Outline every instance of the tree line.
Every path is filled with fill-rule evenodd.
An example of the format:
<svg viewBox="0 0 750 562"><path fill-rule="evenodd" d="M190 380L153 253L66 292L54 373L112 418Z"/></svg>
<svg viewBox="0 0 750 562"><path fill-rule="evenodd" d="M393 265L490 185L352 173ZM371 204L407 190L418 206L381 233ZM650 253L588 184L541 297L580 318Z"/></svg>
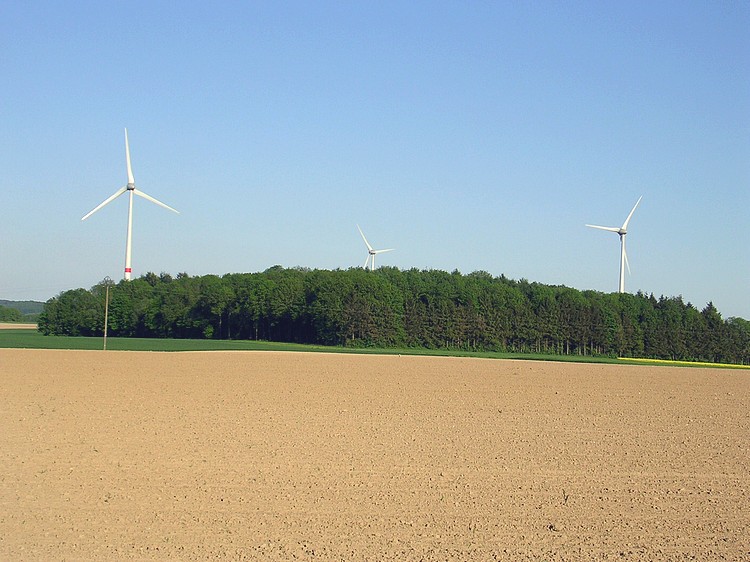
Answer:
<svg viewBox="0 0 750 562"><path fill-rule="evenodd" d="M496 277L484 272L464 273L383 267L373 272L357 268L345 270L315 270L275 266L263 272L197 276L148 273L130 282L122 281L109 288L108 335L127 337L244 339L361 347L394 347L637 357L750 364L750 322L739 317L724 320L711 302L701 310L680 298L638 294L605 293ZM103 334L106 285L103 281L90 289L67 290L47 302L37 324L42 334L95 336Z"/></svg>
<svg viewBox="0 0 750 562"><path fill-rule="evenodd" d="M18 310L14 308L7 307L0 304L0 322L14 322L12 323L22 322L25 316Z"/></svg>
<svg viewBox="0 0 750 562"><path fill-rule="evenodd" d="M32 323L37 322L39 315L43 309L44 303L36 301L13 301L0 299L0 322L10 322L17 323L21 322Z"/></svg>

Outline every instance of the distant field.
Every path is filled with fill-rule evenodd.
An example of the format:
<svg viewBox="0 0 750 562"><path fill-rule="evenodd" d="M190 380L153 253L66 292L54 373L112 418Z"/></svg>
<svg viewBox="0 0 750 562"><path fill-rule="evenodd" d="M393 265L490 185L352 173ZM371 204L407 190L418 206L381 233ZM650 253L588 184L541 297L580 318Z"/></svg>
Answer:
<svg viewBox="0 0 750 562"><path fill-rule="evenodd" d="M644 364L654 365L677 366L700 367L725 368L750 369L750 365L728 364L694 361L696 362L672 360L651 359L643 358L619 358L619 360L627 363Z"/></svg>
<svg viewBox="0 0 750 562"><path fill-rule="evenodd" d="M245 340L200 340L178 339L136 338L113 338L107 339L107 349L114 351L166 351L170 352L209 351L283 351L391 355L406 355L448 357L471 357L478 358L532 360L583 363L665 365L681 367L705 367L750 369L750 366L644 359L618 358L565 355L505 353L495 352L474 352L455 350L436 350L413 348L353 348ZM18 325L7 324L0 326L0 348L39 349L101 350L103 346L103 337L93 337L45 336L36 331L34 324L22 329Z"/></svg>
<svg viewBox="0 0 750 562"><path fill-rule="evenodd" d="M270 342L260 342L216 340L193 340L138 338L113 338L107 338L107 346L108 350L127 351L211 351L234 350L325 351L330 349L322 346L309 346L290 344L281 344ZM16 329L5 329L0 332L0 348L43 349L98 350L103 349L103 338L95 337L45 336L34 330Z"/></svg>
<svg viewBox="0 0 750 562"><path fill-rule="evenodd" d="M540 360L595 363L618 363L618 359L599 357L565 356L554 355L482 352L464 352L456 350L433 350L413 348L352 348L244 340L199 340L177 339L135 338L107 338L107 349L120 351L287 351L394 355L417 355L424 356ZM98 350L103 349L103 337L93 337L44 336L35 330L9 328L0 331L0 348L43 349Z"/></svg>

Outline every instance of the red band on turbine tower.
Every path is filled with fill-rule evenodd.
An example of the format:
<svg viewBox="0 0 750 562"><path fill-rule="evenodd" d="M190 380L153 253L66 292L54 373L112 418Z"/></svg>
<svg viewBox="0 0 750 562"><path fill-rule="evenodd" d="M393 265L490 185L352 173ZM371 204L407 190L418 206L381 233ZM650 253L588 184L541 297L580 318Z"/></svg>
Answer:
<svg viewBox="0 0 750 562"><path fill-rule="evenodd" d="M125 272L127 273L131 273L132 271L132 269L130 268L125 268Z"/></svg>

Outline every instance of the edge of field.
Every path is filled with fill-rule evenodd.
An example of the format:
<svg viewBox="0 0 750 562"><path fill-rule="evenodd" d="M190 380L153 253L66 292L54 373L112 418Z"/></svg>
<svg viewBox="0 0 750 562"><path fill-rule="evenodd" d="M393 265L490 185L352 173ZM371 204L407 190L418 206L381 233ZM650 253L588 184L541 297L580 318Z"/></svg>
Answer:
<svg viewBox="0 0 750 562"><path fill-rule="evenodd" d="M118 351L174 352L219 351L268 351L395 355L405 355L447 357L460 357L567 362L689 367L743 369L750 369L749 365L739 365L697 362L573 355L569 356L533 353L484 352L453 350L440 350L416 348L364 348L316 345L243 340L200 340L145 338L121 338L109 337L107 341L107 350ZM103 337L45 336L35 330L36 326L4 324L0 330L0 348L78 350L103 350Z"/></svg>

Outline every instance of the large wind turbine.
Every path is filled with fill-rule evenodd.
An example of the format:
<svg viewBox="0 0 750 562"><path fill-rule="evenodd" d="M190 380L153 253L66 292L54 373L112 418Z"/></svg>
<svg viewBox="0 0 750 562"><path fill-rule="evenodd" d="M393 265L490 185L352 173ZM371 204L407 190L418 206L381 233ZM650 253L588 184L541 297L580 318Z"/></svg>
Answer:
<svg viewBox="0 0 750 562"><path fill-rule="evenodd" d="M124 280L131 280L132 226L133 200L133 196L137 195L171 211L179 214L179 211L161 202L136 188L132 172L128 139L127 129L125 129L126 155L126 160L128 181L127 185L119 189L112 195L84 216L81 220L85 220L99 210L123 194L129 192L129 202L125 261Z"/></svg>
<svg viewBox="0 0 750 562"><path fill-rule="evenodd" d="M626 251L625 239L626 237L628 224L642 198L642 195L638 200L621 227L608 227L586 224L587 227L595 228L608 231L614 232L619 235L621 244L620 268L619 283L619 292L624 294L624 270L626 266L630 272Z"/></svg>
<svg viewBox="0 0 750 562"><path fill-rule="evenodd" d="M367 269L368 262L370 262L370 270L374 272L375 266L375 255L381 253L392 251L395 249L388 249L376 250L370 245L358 224L357 227L367 247L368 251L368 255L365 262L363 268Z"/></svg>

